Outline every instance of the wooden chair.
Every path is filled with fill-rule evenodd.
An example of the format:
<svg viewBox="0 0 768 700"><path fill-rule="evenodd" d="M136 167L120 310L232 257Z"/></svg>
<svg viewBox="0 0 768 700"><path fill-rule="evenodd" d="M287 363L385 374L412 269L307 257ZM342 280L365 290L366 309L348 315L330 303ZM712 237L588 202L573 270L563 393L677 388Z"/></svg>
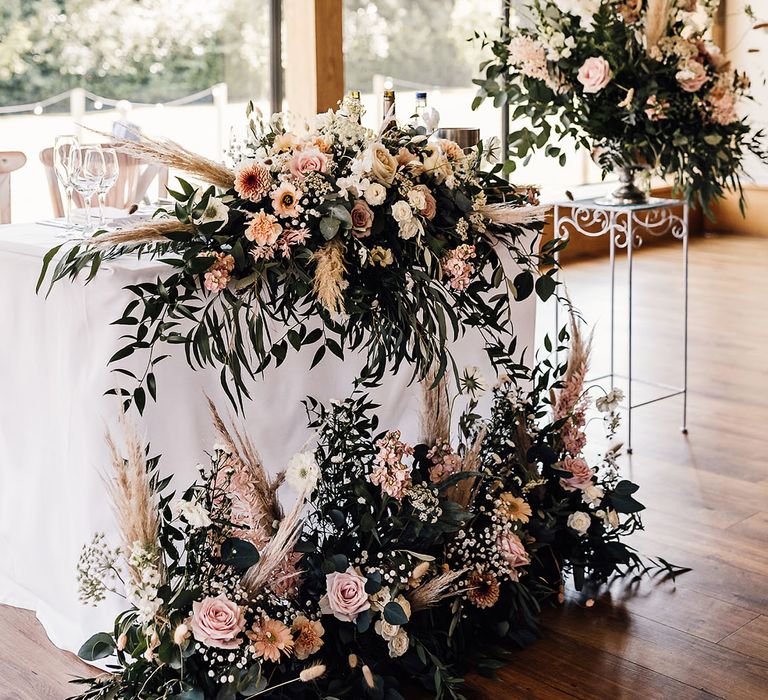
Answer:
<svg viewBox="0 0 768 700"><path fill-rule="evenodd" d="M118 151L119 178L107 194L106 199L106 206L121 209L125 209L144 200L153 181L157 179L158 197L167 197L168 167L150 163ZM40 158L44 166L55 217L62 217L64 213L61 190L53 167L53 148L46 148L41 151ZM73 199L75 206L82 207L84 202L76 193ZM107 149L112 144L103 144Z"/></svg>
<svg viewBox="0 0 768 700"><path fill-rule="evenodd" d="M24 153L16 151L11 151L7 152L0 152L0 224L6 224L11 222L11 173L19 169L25 165L27 159Z"/></svg>

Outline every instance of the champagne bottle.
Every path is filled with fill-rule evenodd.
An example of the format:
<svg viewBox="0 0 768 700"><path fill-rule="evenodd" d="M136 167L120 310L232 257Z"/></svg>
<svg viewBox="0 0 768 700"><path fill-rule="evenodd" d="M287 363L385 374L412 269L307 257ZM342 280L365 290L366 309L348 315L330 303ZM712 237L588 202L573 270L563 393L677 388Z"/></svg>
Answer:
<svg viewBox="0 0 768 700"><path fill-rule="evenodd" d="M353 120L360 124L363 110L362 108L361 95L360 91L356 90L351 90L348 94L344 101L345 103L345 113Z"/></svg>
<svg viewBox="0 0 768 700"><path fill-rule="evenodd" d="M388 131L396 126L395 95L395 91L391 89L385 90L383 95L382 112L383 117L382 132Z"/></svg>

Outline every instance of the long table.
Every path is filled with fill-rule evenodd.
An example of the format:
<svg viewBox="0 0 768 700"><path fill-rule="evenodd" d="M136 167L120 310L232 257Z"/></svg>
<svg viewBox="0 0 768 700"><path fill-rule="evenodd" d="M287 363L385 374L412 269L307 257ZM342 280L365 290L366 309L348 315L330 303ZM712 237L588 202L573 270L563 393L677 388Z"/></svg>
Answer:
<svg viewBox="0 0 768 700"><path fill-rule="evenodd" d="M117 432L119 406L115 397L104 394L119 382L105 363L121 345L121 327L110 325L120 314L130 297L124 286L153 278L163 265L133 258L106 262L92 283L61 281L47 299L33 291L46 252L60 241L57 228L36 224L0 225L0 506L0 603L34 610L55 646L75 651L92 632L111 629L114 616L125 604L114 596L96 608L83 606L78 599L75 567L82 547L97 532L104 532L113 545L120 541L103 482L109 463L104 437L107 428ZM329 356L310 372L311 351L291 354L279 369L272 368L253 388L253 400L246 408L243 422L269 469L278 470L309 438L301 401L308 394L323 401L346 396L363 361L360 356L348 356L344 362ZM149 402L142 418L135 417L156 454L162 454L161 471L183 488L193 479L215 439L203 394L209 394L223 411L229 409L215 369L192 371L179 347L173 356L157 366L158 402ZM407 385L411 374L406 368L372 393L381 405L381 428L401 428L407 440L418 437L419 387ZM521 347L533 348L535 315L534 298L515 304L513 320ZM458 362L488 369L479 336L467 335L451 349Z"/></svg>

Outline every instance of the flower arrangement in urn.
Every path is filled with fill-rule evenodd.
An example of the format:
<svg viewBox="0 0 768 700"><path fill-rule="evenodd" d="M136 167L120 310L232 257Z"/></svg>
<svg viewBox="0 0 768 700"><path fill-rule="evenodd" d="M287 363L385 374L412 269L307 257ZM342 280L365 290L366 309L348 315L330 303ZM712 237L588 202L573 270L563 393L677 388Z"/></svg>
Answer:
<svg viewBox="0 0 768 700"><path fill-rule="evenodd" d="M494 384L489 410L480 410L478 396L489 390L476 369L468 368L450 397L446 381L425 380L421 435L411 441L399 429L380 430L374 404L361 392L326 406L310 398L305 403L313 438L281 471L270 475L248 437L227 426L212 406L212 415L220 440L198 481L177 497L130 429L124 452L113 446L112 496L123 540L116 551L100 534L83 551L78 573L83 600L97 604L111 590L124 593L128 604L109 631L93 635L79 652L86 660L113 658L107 674L74 682L85 686L78 699L249 700L255 697L402 700L407 682L421 684L437 698L462 698L463 675L474 667L487 673L500 666L500 642L534 640L540 605L560 600L571 574L575 587L657 567L674 575L682 570L661 560L646 563L623 539L641 525L637 486L619 476L614 446L599 459L586 456L586 412L591 401L584 385L589 348L576 333L567 368L543 364L531 371L515 365ZM615 431L619 391L597 398L611 434ZM456 427L450 413L462 405Z"/></svg>
<svg viewBox="0 0 768 700"><path fill-rule="evenodd" d="M142 409L148 394L156 395L154 368L160 343L184 344L190 364L220 366L222 381L236 404L248 396L248 381L270 365L281 365L290 349L314 346L313 367L327 351L342 357L345 349L361 350L367 359L365 378L372 381L406 361L420 377L436 362L442 373L449 364L448 342L470 324L491 335L505 328L510 285L502 261L511 258L524 268L526 280L518 280L518 299L525 288L547 298L556 288L551 273L539 274L538 262L550 262L553 244L544 245L539 256L520 242L523 229L541 227L546 208L537 206L535 190L517 189L500 176L501 165L483 145L465 152L453 141L428 137L425 127L388 122L379 134L359 124L360 103L347 98L339 111L328 111L307 125L281 113L266 119L250 109L248 139L233 151L234 168L210 161L168 141L127 142L116 148L191 174L202 186L180 181L175 207L129 229L105 233L64 249L51 275L53 281L88 270L93 277L104 260L139 253L167 264L168 273L128 288L134 296L117 322L130 329L125 346L112 359L115 363L137 352L150 355L142 376L120 367L133 381L122 392ZM60 249L60 245L48 254L41 280Z"/></svg>
<svg viewBox="0 0 768 700"><path fill-rule="evenodd" d="M508 102L513 120L523 120L523 125L509 135L513 153L520 158L539 148L564 163L566 157L558 142L573 138L577 145L592 150L604 173L619 170L623 186L614 195L615 203L633 203L645 195L632 184L637 170L674 178L675 188L689 201L697 200L705 209L728 188L739 188L745 157L750 151L765 159L762 130L755 130L739 116L739 100L749 97L749 78L735 69L709 38L718 0L525 0L514 28L503 27L499 38L485 38L494 56L480 67L485 76L475 81L480 87L476 105L489 96L499 105Z"/></svg>

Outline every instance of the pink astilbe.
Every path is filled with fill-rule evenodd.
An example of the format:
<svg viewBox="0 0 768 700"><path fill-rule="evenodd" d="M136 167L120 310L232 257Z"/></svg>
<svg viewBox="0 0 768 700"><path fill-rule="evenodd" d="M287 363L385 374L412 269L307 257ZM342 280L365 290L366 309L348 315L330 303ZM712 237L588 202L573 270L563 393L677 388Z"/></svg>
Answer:
<svg viewBox="0 0 768 700"><path fill-rule="evenodd" d="M459 291L463 291L469 286L471 277L475 274L475 266L469 261L474 259L476 252L474 245L462 244L448 254L445 258L442 263L443 272L447 275L450 286Z"/></svg>
<svg viewBox="0 0 768 700"><path fill-rule="evenodd" d="M568 418L561 429L561 436L565 450L572 456L578 456L582 451L586 443L586 436L584 432L587 399L583 389L589 365L589 359L591 344L591 337L585 342L574 318L571 317L571 345L566 372L564 377L563 386L558 392L554 404L554 418L558 420Z"/></svg>
<svg viewBox="0 0 768 700"><path fill-rule="evenodd" d="M399 500L403 498L412 484L411 476L412 467L403 463L403 458L413 454L413 448L400 440L401 435L400 431L391 431L376 443L380 453L375 458L377 465L368 477L371 483L380 486L383 492Z"/></svg>
<svg viewBox="0 0 768 700"><path fill-rule="evenodd" d="M429 470L429 478L432 483L439 483L443 481L451 475L459 472L462 468L462 461L460 456L456 454L450 444L446 442L441 442L434 446L427 452L427 456L433 463Z"/></svg>
<svg viewBox="0 0 768 700"><path fill-rule="evenodd" d="M204 285L207 290L214 292L219 292L226 288L229 283L235 264L234 256L219 252L203 252L200 257L214 257L217 259L204 275Z"/></svg>

